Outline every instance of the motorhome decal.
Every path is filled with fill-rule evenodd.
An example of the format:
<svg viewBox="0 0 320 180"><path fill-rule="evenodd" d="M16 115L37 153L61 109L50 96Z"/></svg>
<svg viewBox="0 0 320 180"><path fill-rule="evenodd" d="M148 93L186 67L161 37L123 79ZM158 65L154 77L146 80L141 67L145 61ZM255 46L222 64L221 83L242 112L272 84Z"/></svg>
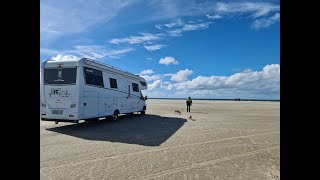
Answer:
<svg viewBox="0 0 320 180"><path fill-rule="evenodd" d="M51 88L51 92L49 93L50 97L69 97L70 95L71 94L67 91L69 90L61 90L61 88Z"/></svg>

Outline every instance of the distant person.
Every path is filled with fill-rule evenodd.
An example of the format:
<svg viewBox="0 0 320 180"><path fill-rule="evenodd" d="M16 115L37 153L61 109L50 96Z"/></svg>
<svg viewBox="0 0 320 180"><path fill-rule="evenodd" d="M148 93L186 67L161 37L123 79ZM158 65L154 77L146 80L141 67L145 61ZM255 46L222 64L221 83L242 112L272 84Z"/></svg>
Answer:
<svg viewBox="0 0 320 180"><path fill-rule="evenodd" d="M192 100L191 97L188 97L186 101L187 108L187 112L190 112L190 108L192 104Z"/></svg>

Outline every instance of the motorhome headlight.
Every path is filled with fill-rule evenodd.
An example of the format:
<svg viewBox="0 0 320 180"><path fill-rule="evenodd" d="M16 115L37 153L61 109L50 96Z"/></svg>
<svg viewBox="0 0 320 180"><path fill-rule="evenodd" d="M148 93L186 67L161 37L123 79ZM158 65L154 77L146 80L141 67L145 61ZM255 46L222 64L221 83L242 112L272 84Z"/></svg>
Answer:
<svg viewBox="0 0 320 180"><path fill-rule="evenodd" d="M46 108L46 104L45 103L41 103L41 107L44 108Z"/></svg>
<svg viewBox="0 0 320 180"><path fill-rule="evenodd" d="M72 105L71 103L71 108L75 108L76 106L76 104L74 102Z"/></svg>

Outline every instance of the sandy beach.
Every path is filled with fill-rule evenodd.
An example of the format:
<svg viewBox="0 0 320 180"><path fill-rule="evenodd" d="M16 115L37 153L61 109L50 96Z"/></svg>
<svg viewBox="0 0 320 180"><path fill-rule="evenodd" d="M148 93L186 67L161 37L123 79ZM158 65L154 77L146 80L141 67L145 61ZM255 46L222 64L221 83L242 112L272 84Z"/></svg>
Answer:
<svg viewBox="0 0 320 180"><path fill-rule="evenodd" d="M186 112L185 100L161 100L149 99L146 115L142 116L138 114L120 116L117 122L105 120L97 122L82 122L78 124L68 123L58 123L40 121L40 169L41 179L113 179L173 179L250 179L254 180L273 179L280 179L280 102L246 101L223 101L193 100L190 114ZM180 110L182 114L177 114L174 110Z"/></svg>

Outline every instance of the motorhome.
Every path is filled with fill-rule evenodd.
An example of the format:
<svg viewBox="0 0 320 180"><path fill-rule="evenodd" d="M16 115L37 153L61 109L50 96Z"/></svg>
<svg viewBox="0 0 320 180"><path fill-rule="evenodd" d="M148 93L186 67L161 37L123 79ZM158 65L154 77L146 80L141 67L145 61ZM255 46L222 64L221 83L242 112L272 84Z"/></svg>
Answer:
<svg viewBox="0 0 320 180"><path fill-rule="evenodd" d="M145 79L137 75L88 58L83 58L78 60L58 61L49 59L42 62L41 66L40 93L40 118L44 121L53 121L57 124L59 122L72 122L77 123L81 120L90 121L98 121L98 119L104 117L116 120L120 114L131 114L137 112L145 114L147 108L146 99L140 90L147 90L147 83Z"/></svg>

